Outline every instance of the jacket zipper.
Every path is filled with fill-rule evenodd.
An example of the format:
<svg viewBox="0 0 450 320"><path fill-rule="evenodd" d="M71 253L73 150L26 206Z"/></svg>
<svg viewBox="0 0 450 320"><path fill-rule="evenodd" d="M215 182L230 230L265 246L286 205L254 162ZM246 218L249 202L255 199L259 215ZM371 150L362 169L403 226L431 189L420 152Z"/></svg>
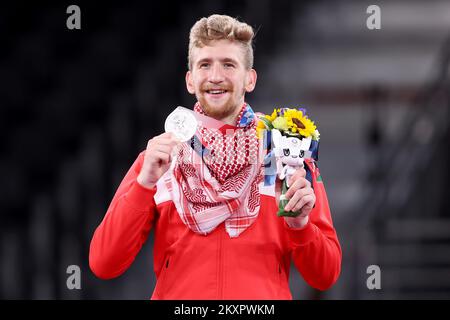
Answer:
<svg viewBox="0 0 450 320"><path fill-rule="evenodd" d="M160 280L164 279L168 270L170 257L167 257L165 264L163 266L163 270L162 268Z"/></svg>
<svg viewBox="0 0 450 320"><path fill-rule="evenodd" d="M163 263L162 270L161 268L159 279L158 277L157 282L159 284L157 287L158 292L157 295L161 295L161 290L163 289L160 287L164 285L164 280L168 271L170 257L167 257L164 264ZM164 293L163 294L164 296Z"/></svg>
<svg viewBox="0 0 450 320"><path fill-rule="evenodd" d="M219 236L218 251L218 299L222 300L223 298L223 238L225 230L225 226L224 223L220 224L222 225Z"/></svg>

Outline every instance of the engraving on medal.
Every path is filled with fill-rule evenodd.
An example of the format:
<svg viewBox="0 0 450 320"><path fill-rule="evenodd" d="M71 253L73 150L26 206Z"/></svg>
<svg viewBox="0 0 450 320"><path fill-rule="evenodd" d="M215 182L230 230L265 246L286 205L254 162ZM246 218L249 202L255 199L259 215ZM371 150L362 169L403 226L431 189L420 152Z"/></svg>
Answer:
<svg viewBox="0 0 450 320"><path fill-rule="evenodd" d="M177 138L184 142L190 140L194 135L196 131L197 127L197 121L195 117L190 110L182 107L178 107L168 116L165 122L165 131L173 133Z"/></svg>

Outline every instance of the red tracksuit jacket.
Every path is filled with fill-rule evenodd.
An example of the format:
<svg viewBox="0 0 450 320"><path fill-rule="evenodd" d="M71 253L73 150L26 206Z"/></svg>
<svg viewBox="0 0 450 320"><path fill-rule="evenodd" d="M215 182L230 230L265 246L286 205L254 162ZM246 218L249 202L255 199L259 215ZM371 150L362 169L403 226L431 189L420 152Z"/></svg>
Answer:
<svg viewBox="0 0 450 320"><path fill-rule="evenodd" d="M206 236L197 234L184 225L161 178L154 190L149 190L139 185L136 180L142 166L144 155L143 151L128 172L119 187L103 220L96 230L91 241L89 259L90 268L96 276L102 279L109 279L121 275L130 266L146 240L151 229L154 229L154 268L157 280L151 299L292 299L288 281L291 259L308 284L320 290L325 290L335 283L340 273L342 255L340 245L332 221L328 202L324 186L317 169L313 171L313 184L316 197L316 203L307 225L301 229L291 228L287 225L283 217L277 217L277 204L275 198L274 186L260 185L261 201L260 212L256 221L237 238L230 238L226 232L223 223Z"/></svg>

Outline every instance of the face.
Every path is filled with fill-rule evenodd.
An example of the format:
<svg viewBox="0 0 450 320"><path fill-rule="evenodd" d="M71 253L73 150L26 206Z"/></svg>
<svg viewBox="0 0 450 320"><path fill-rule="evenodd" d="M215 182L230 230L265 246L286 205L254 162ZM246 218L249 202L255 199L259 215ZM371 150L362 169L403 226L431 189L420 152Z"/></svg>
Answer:
<svg viewBox="0 0 450 320"><path fill-rule="evenodd" d="M305 157L310 155L309 149L311 145L311 137L300 139L293 137L288 137L282 136L280 140L276 142L277 146L282 152L282 157L281 159L283 163L292 166L301 166Z"/></svg>
<svg viewBox="0 0 450 320"><path fill-rule="evenodd" d="M253 91L256 83L256 71L252 69L246 70L244 63L244 53L242 48L239 44L226 40L216 40L201 48L194 48L192 56L192 65L191 70L186 73L186 83L189 93L194 94L207 115L220 120L237 117L244 102L245 93Z"/></svg>

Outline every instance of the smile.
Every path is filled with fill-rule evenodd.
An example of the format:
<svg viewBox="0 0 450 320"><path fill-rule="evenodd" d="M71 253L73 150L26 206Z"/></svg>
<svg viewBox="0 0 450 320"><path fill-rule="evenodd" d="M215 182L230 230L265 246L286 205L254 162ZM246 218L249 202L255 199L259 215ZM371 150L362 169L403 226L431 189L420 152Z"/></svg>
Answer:
<svg viewBox="0 0 450 320"><path fill-rule="evenodd" d="M208 90L206 91L208 94L212 94L217 95L222 94L228 92L225 90Z"/></svg>

